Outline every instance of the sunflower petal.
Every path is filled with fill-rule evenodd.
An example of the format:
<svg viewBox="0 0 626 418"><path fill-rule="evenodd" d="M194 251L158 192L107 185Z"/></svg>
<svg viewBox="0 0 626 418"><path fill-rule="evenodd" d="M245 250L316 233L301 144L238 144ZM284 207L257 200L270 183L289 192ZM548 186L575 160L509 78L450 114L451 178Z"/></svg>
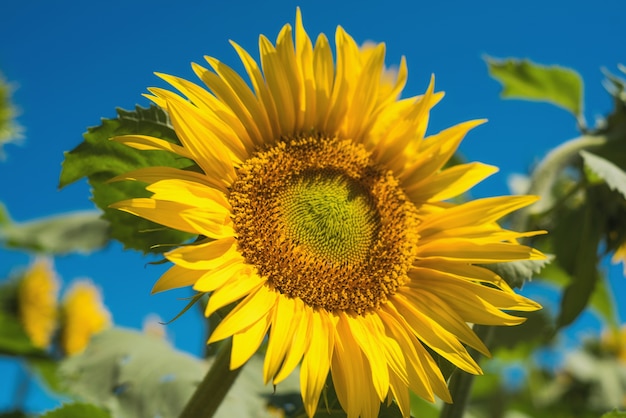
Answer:
<svg viewBox="0 0 626 418"><path fill-rule="evenodd" d="M308 416L314 416L322 389L324 388L333 355L334 339L334 326L323 311L316 312L309 308L305 308L310 319L310 344L303 357L300 372L300 385L304 406Z"/></svg>
<svg viewBox="0 0 626 418"><path fill-rule="evenodd" d="M240 367L246 363L258 349L263 341L266 335L270 325L269 314L261 316L259 320L245 329L233 335L233 346L231 352L230 369L234 370Z"/></svg>
<svg viewBox="0 0 626 418"><path fill-rule="evenodd" d="M279 296L274 292L261 285L255 292L251 293L234 308L220 323L213 332L208 341L209 344L222 340L243 331L255 323L262 317L275 307L276 301Z"/></svg>

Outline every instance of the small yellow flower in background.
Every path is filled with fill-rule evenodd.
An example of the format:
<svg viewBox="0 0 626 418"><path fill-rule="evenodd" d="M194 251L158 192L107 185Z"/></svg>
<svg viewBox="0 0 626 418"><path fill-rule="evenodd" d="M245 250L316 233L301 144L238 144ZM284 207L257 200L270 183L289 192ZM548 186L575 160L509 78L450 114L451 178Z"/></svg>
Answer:
<svg viewBox="0 0 626 418"><path fill-rule="evenodd" d="M26 272L18 285L18 308L19 316L26 332L34 346L43 349L48 348L58 324L57 299L59 288L59 283L50 260L42 258L36 260Z"/></svg>
<svg viewBox="0 0 626 418"><path fill-rule="evenodd" d="M623 275L626 276L626 243L623 243L614 253L611 260L613 264L617 264L621 262L623 266Z"/></svg>
<svg viewBox="0 0 626 418"><path fill-rule="evenodd" d="M209 294L206 316L238 300L236 306L212 333L209 343L232 337L231 369L241 367L256 351L269 333L263 373L265 381L279 384L300 364L301 391L307 414L313 416L329 372L341 404L350 417L376 417L382 402L394 398L404 415L409 417L409 389L425 399L452 401L442 373L427 347L468 373L483 373L464 347L468 345L487 355L489 351L467 324L516 325L525 321L505 311L535 311L540 305L516 294L498 275L476 264L542 259L543 254L516 241L538 233L503 230L496 222L502 217L537 200L532 196L494 197L454 205L451 200L498 170L478 162L443 168L467 132L484 121L465 122L430 136L425 136L430 110L442 97L431 82L424 96L398 99L408 76L404 59L392 81L384 68L385 45L381 44L361 49L340 26L335 34L336 63L328 40L322 33L313 44L305 30L298 9L294 37L291 25L284 25L275 44L260 36L260 64L233 42L250 79L249 83L218 59L205 57L212 71L194 63L193 69L206 87L172 76L159 74L184 96L155 87L148 98L167 111L182 145L143 135L128 135L113 139L141 150L166 150L195 161L198 167L188 170L160 167L143 168L115 179L146 182L153 196L122 201L112 206L172 228L200 235L201 241L166 253L173 265L154 286L154 292L186 286Z"/></svg>
<svg viewBox="0 0 626 418"><path fill-rule="evenodd" d="M103 303L100 292L93 283L87 280L80 280L73 283L66 293L61 307L63 320L61 332L61 346L63 350L67 355L71 355L79 353L83 351L89 342L92 336L110 327L111 325L111 314Z"/></svg>
<svg viewBox="0 0 626 418"><path fill-rule="evenodd" d="M616 358L620 361L626 366L626 324L624 324L619 331L612 332L607 332L603 334L602 339L602 345L605 351L609 352L614 354Z"/></svg>

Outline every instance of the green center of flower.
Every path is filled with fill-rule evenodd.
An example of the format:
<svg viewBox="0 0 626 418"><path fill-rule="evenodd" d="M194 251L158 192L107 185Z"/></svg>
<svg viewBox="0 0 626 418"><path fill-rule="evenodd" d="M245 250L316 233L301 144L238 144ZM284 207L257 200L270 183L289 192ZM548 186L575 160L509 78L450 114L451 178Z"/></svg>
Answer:
<svg viewBox="0 0 626 418"><path fill-rule="evenodd" d="M417 247L417 210L407 197L392 173L377 166L363 146L352 141L333 138L304 137L280 141L273 146L256 153L239 167L237 180L232 184L229 198L233 211L233 220L240 252L248 264L255 266L259 274L267 279L267 285L286 296L301 299L309 306L334 311L341 310L359 314L378 308L408 280L407 273L415 258Z"/></svg>
<svg viewBox="0 0 626 418"><path fill-rule="evenodd" d="M313 171L304 173L296 178L285 189L281 196L282 206L284 211L287 236L294 244L312 252L315 256L336 264L362 262L367 256L378 228L379 220L371 198L359 183L334 171Z"/></svg>

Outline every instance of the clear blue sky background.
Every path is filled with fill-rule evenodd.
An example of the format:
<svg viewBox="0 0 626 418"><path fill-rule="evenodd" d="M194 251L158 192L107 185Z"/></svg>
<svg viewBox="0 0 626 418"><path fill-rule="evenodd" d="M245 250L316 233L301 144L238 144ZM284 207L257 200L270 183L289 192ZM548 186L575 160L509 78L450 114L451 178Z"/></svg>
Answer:
<svg viewBox="0 0 626 418"><path fill-rule="evenodd" d="M242 68L228 41L232 38L258 58L258 35L263 33L273 40L284 23L293 23L297 4L302 8L305 26L312 38L324 31L332 40L336 25L341 24L359 43L370 40L387 43L387 65L397 64L403 54L407 57L410 75L404 96L422 94L432 73L436 74L436 89L446 91L446 98L432 113L430 133L468 119L489 118L489 123L472 131L460 149L467 158L499 166L502 170L473 191L475 197L509 193L505 181L511 173L523 173L552 147L577 135L574 118L566 112L549 105L499 99L500 85L488 77L482 55L526 57L540 63L564 65L579 70L585 81L585 114L590 124L611 109L611 99L601 86L603 66L616 71L616 63L626 63L626 4L623 0L573 1L528 0L523 2L495 1L352 1L308 0L298 3L286 1L176 1L150 0L72 1L12 0L0 5L0 71L19 86L13 98L22 113L18 121L27 129L23 145L4 147L8 158L0 163L0 198L17 222L74 210L92 209L88 184L81 182L60 191L56 188L64 153L79 144L87 126L98 125L101 117L115 117L114 107L131 108L149 103L141 96L148 86L164 86L153 74L154 70L194 79L189 62L203 62L203 55L212 55L238 69ZM89 256L71 255L55 259L56 268L65 285L77 277L91 277L100 287L118 325L139 328L147 314L156 313L164 319L171 319L186 303L176 298L190 295L183 290L152 296L149 289L165 268L146 265L151 259L134 252L126 252L115 242L105 249ZM197 312L192 311L166 328L177 347L200 354L205 340ZM20 371L13 363L0 358L0 411L11 404L11 384ZM13 269L29 264L31 255L0 249L0 277L7 277ZM611 268L610 275L621 302L621 317L626 320L624 279L619 268ZM50 406L50 401L34 387L26 405L35 412ZM597 323L588 318L576 327L579 333L596 332Z"/></svg>

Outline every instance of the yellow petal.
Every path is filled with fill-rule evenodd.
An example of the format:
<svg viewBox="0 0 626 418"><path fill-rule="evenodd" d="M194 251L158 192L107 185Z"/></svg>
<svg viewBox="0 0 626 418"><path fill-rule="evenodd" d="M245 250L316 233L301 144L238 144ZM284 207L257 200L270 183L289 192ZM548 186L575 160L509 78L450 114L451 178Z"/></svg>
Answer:
<svg viewBox="0 0 626 418"><path fill-rule="evenodd" d="M442 131L435 135L429 137L422 141L420 148L413 157L413 161L398 175L402 180L404 185L408 185L418 183L440 170L450 159L469 130L485 122L484 120L475 120L462 123Z"/></svg>
<svg viewBox="0 0 626 418"><path fill-rule="evenodd" d="M534 311L542 308L540 305L530 300L511 292L506 292L486 286L448 277L443 274L438 277L421 277L408 283L407 286L435 294L453 308L455 312L461 316L465 322L490 325L514 325L524 322L526 318L519 318L502 312L501 310Z"/></svg>
<svg viewBox="0 0 626 418"><path fill-rule="evenodd" d="M263 369L264 383L266 384L275 377L287 353L291 339L295 333L295 328L301 319L302 311L296 312L296 301L292 298L286 297L281 295L277 299L273 315L271 329Z"/></svg>
<svg viewBox="0 0 626 418"><path fill-rule="evenodd" d="M289 339L289 344L285 358L278 373L274 376L273 383L276 385L286 378L295 368L300 362L304 354L308 349L310 342L312 332L310 328L313 315L301 299L294 299L296 312L294 315L292 335Z"/></svg>
<svg viewBox="0 0 626 418"><path fill-rule="evenodd" d="M206 208L216 212L230 214L232 209L227 197L223 192L206 186L198 182L181 179L165 179L152 184L145 188L155 194L151 197L155 199L182 203L197 208Z"/></svg>
<svg viewBox="0 0 626 418"><path fill-rule="evenodd" d="M376 417L380 406L380 399L373 385L371 377L372 371L367 360L364 356L350 329L346 314L340 311L335 336L335 349L331 364L332 377L339 402L349 417L367 416Z"/></svg>
<svg viewBox="0 0 626 418"><path fill-rule="evenodd" d="M428 217L420 226L420 230L423 234L430 230L440 230L456 228L473 225L481 225L491 223L516 210L534 203L538 198L534 196L501 196L497 197L478 199L449 208L434 216Z"/></svg>
<svg viewBox="0 0 626 418"><path fill-rule="evenodd" d="M239 275L249 276L251 273L250 269L253 268L245 264L243 258L234 258L210 270L203 273L194 284L194 290L201 292L212 292L221 287L232 279L236 280Z"/></svg>
<svg viewBox="0 0 626 418"><path fill-rule="evenodd" d="M383 401L387 394L389 389L389 372L384 352L377 337L382 337L379 335L372 335L372 329L364 324L365 319L361 317L357 317L345 316L349 328L352 335L369 363L372 373L370 378L379 397L380 401Z"/></svg>
<svg viewBox="0 0 626 418"><path fill-rule="evenodd" d="M320 34L316 41L313 53L313 62L316 92L316 117L315 124L320 129L326 132L326 123L328 116L333 83L335 71L331 49L328 40L325 35Z"/></svg>
<svg viewBox="0 0 626 418"><path fill-rule="evenodd" d="M205 312L205 316L208 317L218 310L230 304L231 303L241 299L249 294L253 294L260 287L266 282L260 278L249 270L245 270L240 270L242 274L239 274L237 278L226 283L214 291L209 297L208 303Z"/></svg>
<svg viewBox="0 0 626 418"><path fill-rule="evenodd" d="M253 144L258 145L262 144L271 132L267 115L254 94L243 79L230 67L216 59L205 55L205 59L217 74L217 76L205 70L199 73L200 76L207 85L223 102L227 104L234 113L244 125ZM203 67L197 66L197 71Z"/></svg>
<svg viewBox="0 0 626 418"><path fill-rule="evenodd" d="M204 243L186 246L176 249L165 254L166 258L176 264L182 267L194 270L211 270L221 265L228 263L234 259L242 259L237 249L236 239L230 237Z"/></svg>
<svg viewBox="0 0 626 418"><path fill-rule="evenodd" d="M323 311L318 311L314 312L311 308L305 308L311 319L310 326L310 344L304 355L301 366L300 373L300 384L303 401L306 412L310 417L314 416L322 389L324 388L330 365L334 344L334 326Z"/></svg>
<svg viewBox="0 0 626 418"><path fill-rule="evenodd" d="M447 333L449 333L461 341L477 350L486 356L490 357L490 352L484 344L476 335L463 319L448 305L441 299L430 293L416 289L412 292L406 294L407 299L416 310L423 313L425 317L432 318ZM418 294L423 297L417 297Z"/></svg>
<svg viewBox="0 0 626 418"><path fill-rule="evenodd" d="M218 341L222 340L242 331L254 324L271 310L275 305L278 294L270 290L265 286L260 286L257 291L250 294L242 301L238 303L234 309L223 319L211 335L208 341L209 344Z"/></svg>
<svg viewBox="0 0 626 418"><path fill-rule="evenodd" d="M234 159L232 153L226 148L222 142L208 126L198 108L180 98L167 100L167 109L175 129L181 141L185 147L193 155L196 162L208 176L221 180L227 185L231 185L236 177L234 165L241 162Z"/></svg>
<svg viewBox="0 0 626 418"><path fill-rule="evenodd" d="M154 285L152 289L152 294L158 293L163 291L192 285L204 274L202 271L192 270L175 265L173 265L164 273Z"/></svg>
<svg viewBox="0 0 626 418"><path fill-rule="evenodd" d="M295 38L296 57L295 61L298 67L298 76L300 96L297 119L301 121L300 126L303 131L308 131L314 128L316 115L318 111L316 105L316 92L315 77L313 63L313 49L311 41L303 26L302 15L299 8L297 8L296 15Z"/></svg>
<svg viewBox="0 0 626 418"><path fill-rule="evenodd" d="M291 90L291 86L287 78L287 71L277 51L271 43L266 37L262 36L259 39L259 45L262 67L270 93L273 98L276 109L280 130L283 135L290 135L294 133L296 118L294 106L294 98L298 96Z"/></svg>
<svg viewBox="0 0 626 418"><path fill-rule="evenodd" d="M188 222L181 216L181 212L191 207L177 202L162 201L149 198L135 198L114 203L109 206L132 214L168 227L193 234L197 234L198 232L195 227Z"/></svg>
<svg viewBox="0 0 626 418"><path fill-rule="evenodd" d="M191 100L193 104L202 109L203 116L210 125L212 130L227 148L229 148L238 159L245 159L249 152L253 150L254 144L244 129L240 129L241 123L237 116L228 111L225 105L203 88L193 83L181 78L168 75L167 74L157 73L158 76L168 82Z"/></svg>
<svg viewBox="0 0 626 418"><path fill-rule="evenodd" d="M419 339L440 355L467 372L475 374L483 374L480 368L456 337L445 329L433 318L429 317L419 310L401 294L398 293L390 299L398 311L405 319L418 339Z"/></svg>
<svg viewBox="0 0 626 418"><path fill-rule="evenodd" d="M108 182L112 182L128 180L139 181L146 183L154 183L161 180L177 179L198 182L212 187L213 183L208 177L203 174L187 170L183 170L175 168L162 166L156 166L154 167L148 167L135 170L125 173L108 180Z"/></svg>
<svg viewBox="0 0 626 418"><path fill-rule="evenodd" d="M263 341L270 325L270 315L267 314L263 316L255 323L240 332L233 335L233 345L231 353L230 365L230 369L234 370L240 367L247 362L258 349Z"/></svg>
<svg viewBox="0 0 626 418"><path fill-rule="evenodd" d="M273 96L269 90L262 73L257 63L250 55L250 54L233 41L231 41L231 45L234 47L242 62L248 74L256 95L259 99L266 113L271 129L268 138L275 138L279 136L280 131L277 112Z"/></svg>
<svg viewBox="0 0 626 418"><path fill-rule="evenodd" d="M193 159L194 156L183 147L168 141L144 135L125 135L113 137L110 140L121 143L139 150L161 150L168 151L187 158Z"/></svg>
<svg viewBox="0 0 626 418"><path fill-rule="evenodd" d="M419 183L408 185L405 190L412 201L419 202L428 200L435 201L446 200L457 196L465 192L486 178L498 171L497 167L487 165L480 163L465 164L458 165L442 171L427 179Z"/></svg>
<svg viewBox="0 0 626 418"><path fill-rule="evenodd" d="M482 244L470 239L463 239L449 238L423 243L418 250L418 257L425 258L430 257L445 260L463 260L472 263L489 263L506 262L520 260L540 260L546 257L535 249L517 244L507 243L492 243Z"/></svg>
<svg viewBox="0 0 626 418"><path fill-rule="evenodd" d="M395 337L402 348L408 362L411 366L407 368L410 388L421 397L431 402L434 402L433 392L441 399L447 402L451 402L451 398L444 378L438 366L422 345L411 331L409 325L402 315L398 312L392 303L388 303L378 312L385 324Z"/></svg>

